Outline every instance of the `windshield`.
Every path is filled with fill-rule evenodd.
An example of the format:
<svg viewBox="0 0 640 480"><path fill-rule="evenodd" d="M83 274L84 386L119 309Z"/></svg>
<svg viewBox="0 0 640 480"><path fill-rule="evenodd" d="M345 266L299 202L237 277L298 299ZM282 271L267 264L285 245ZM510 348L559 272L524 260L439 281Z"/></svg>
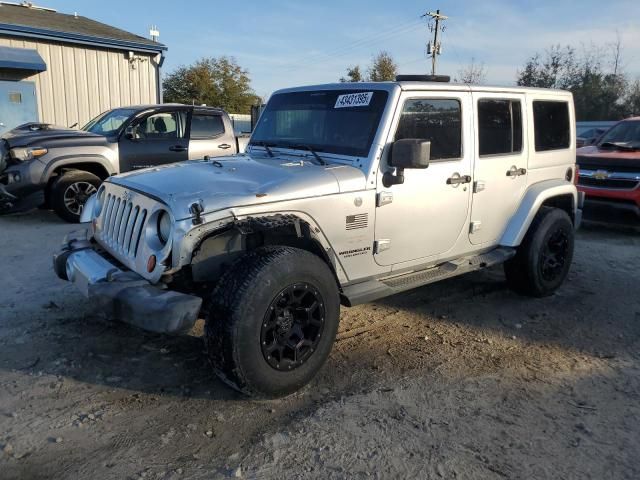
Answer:
<svg viewBox="0 0 640 480"><path fill-rule="evenodd" d="M388 93L384 91L331 90L283 93L275 95L270 99L251 138L251 144L263 144L271 147L310 148L318 152L364 157L368 155L387 101Z"/></svg>
<svg viewBox="0 0 640 480"><path fill-rule="evenodd" d="M115 109L103 113L87 123L81 130L102 135L114 135L130 117L139 110L133 109Z"/></svg>
<svg viewBox="0 0 640 480"><path fill-rule="evenodd" d="M612 128L599 139L599 144L601 146L606 143L613 144L624 144L630 146L640 146L640 121L624 121L619 123Z"/></svg>

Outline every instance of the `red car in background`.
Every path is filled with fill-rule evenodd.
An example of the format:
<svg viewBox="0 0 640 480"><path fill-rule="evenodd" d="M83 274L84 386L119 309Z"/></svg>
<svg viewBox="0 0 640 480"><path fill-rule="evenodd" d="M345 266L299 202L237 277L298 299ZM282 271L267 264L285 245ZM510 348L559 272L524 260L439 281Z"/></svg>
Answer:
<svg viewBox="0 0 640 480"><path fill-rule="evenodd" d="M616 223L632 223L640 225L640 117L634 117L619 122L598 139L595 144L577 149L577 163L579 167L578 189L586 194L584 209L585 219L600 220Z"/></svg>

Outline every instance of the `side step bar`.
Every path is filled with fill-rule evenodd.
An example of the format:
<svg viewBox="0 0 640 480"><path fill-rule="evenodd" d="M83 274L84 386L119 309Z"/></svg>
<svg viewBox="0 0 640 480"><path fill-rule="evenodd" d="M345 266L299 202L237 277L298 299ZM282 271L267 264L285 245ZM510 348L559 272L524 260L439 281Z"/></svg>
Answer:
<svg viewBox="0 0 640 480"><path fill-rule="evenodd" d="M486 253L461 258L425 269L377 279L351 285L344 288L342 298L344 305L353 306L369 302L398 293L409 290L449 278L503 263L514 256L516 252L515 248L501 247Z"/></svg>

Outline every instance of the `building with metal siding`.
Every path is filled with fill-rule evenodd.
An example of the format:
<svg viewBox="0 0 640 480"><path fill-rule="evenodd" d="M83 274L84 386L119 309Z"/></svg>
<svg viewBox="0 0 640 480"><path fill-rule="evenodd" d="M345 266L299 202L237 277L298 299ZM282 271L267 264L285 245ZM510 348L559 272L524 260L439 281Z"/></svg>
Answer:
<svg viewBox="0 0 640 480"><path fill-rule="evenodd" d="M24 119L26 110L33 108L34 112L25 116L35 116L32 121L70 126L74 124L82 125L105 110L125 105L161 103L160 69L164 59L165 45L77 15L67 15L25 3L20 5L1 2L0 7L0 109L0 122L5 124L4 129L0 124L0 132L14 126L16 121L8 117ZM16 92L28 92L31 84L35 93L35 105L30 107L28 94L23 95L24 103L4 102L2 97L13 94L12 99L17 100ZM40 57L43 66L39 67L33 60L33 54ZM17 114L12 114L10 108L16 109ZM22 61L21 56L30 59Z"/></svg>

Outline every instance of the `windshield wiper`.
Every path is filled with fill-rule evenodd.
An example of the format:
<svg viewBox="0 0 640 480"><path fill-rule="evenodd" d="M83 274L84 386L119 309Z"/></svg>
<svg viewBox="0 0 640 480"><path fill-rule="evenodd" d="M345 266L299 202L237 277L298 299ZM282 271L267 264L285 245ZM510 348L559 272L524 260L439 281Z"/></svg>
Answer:
<svg viewBox="0 0 640 480"><path fill-rule="evenodd" d="M611 147L616 148L622 150L626 150L630 151L639 150L640 146L636 145L628 145L620 143L607 141L600 144L600 147Z"/></svg>
<svg viewBox="0 0 640 480"><path fill-rule="evenodd" d="M301 144L295 144L297 145L292 145L288 146L288 148L295 149L300 149L309 151L314 157L317 162L318 165L327 165L327 162L321 158L318 154L316 150L315 150L311 147L307 145Z"/></svg>
<svg viewBox="0 0 640 480"><path fill-rule="evenodd" d="M274 143L270 143L263 141L257 141L255 142L251 142L250 145L260 146L264 147L270 157L274 157L274 153L272 151L270 147L274 147L278 146Z"/></svg>

